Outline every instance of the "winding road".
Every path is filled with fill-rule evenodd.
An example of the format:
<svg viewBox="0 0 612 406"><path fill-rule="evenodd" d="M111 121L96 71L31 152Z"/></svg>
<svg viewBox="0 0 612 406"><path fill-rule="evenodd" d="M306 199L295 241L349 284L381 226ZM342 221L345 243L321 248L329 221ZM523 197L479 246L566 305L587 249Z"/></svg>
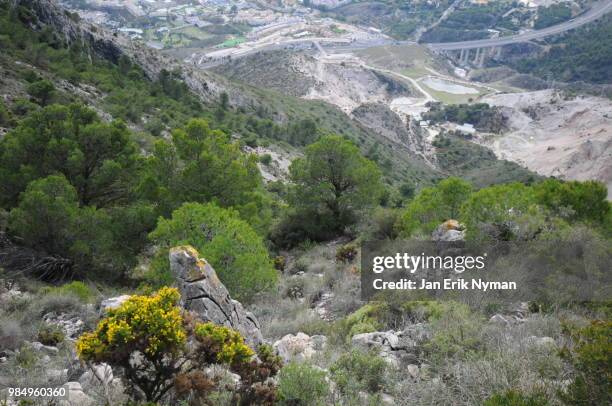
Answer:
<svg viewBox="0 0 612 406"><path fill-rule="evenodd" d="M589 10L577 17L566 22L542 29L505 37L459 42L435 43L421 43L433 51L443 51L462 50L495 47L534 40L561 33L576 28L593 21L612 11L612 0L602 0L592 6ZM387 45L397 45L414 44L414 41L396 41L390 40L358 41L344 45L332 45L325 42L337 42L337 40L328 38L307 38L303 39L293 39L286 41L267 44L256 47L249 50L243 50L231 54L232 61L258 52L285 49L291 47L299 47L303 48L313 44L319 52L348 52L360 49L365 49ZM196 64L202 69L208 69L228 62L227 58L216 58L206 62L203 55ZM457 2L451 7L455 6Z"/></svg>
<svg viewBox="0 0 612 406"><path fill-rule="evenodd" d="M422 43L432 50L437 51L465 50L472 49L494 47L530 41L561 33L576 28L593 21L603 16L612 10L612 0L605 0L595 4L586 12L575 18L565 22L539 30L532 31L510 36L497 38L458 42L436 43Z"/></svg>

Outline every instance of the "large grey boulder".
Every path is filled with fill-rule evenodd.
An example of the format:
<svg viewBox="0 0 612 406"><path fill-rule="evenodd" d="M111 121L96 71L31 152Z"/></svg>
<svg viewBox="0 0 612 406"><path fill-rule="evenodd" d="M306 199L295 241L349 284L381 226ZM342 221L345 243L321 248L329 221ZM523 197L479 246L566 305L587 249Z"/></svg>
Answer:
<svg viewBox="0 0 612 406"><path fill-rule="evenodd" d="M240 332L251 347L255 348L264 342L258 322L254 315L244 309L241 303L231 298L226 288L220 281L211 265L204 259L200 257L198 252L192 246L178 246L170 249L169 255L170 269L177 282L181 294L183 307L195 313L203 320L230 327Z"/></svg>

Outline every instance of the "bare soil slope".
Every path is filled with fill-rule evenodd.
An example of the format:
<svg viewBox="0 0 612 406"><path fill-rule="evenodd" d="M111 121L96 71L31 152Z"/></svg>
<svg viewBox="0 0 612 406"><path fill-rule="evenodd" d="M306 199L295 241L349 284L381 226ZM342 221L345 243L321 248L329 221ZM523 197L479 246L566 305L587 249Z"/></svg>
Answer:
<svg viewBox="0 0 612 406"><path fill-rule="evenodd" d="M492 139L488 143L499 157L517 162L542 175L578 180L595 179L607 184L610 198L612 198L612 101L595 97L579 97L568 99L551 90L533 92L495 95L483 99L489 104L503 107L504 113L508 115L511 131L499 138Z"/></svg>

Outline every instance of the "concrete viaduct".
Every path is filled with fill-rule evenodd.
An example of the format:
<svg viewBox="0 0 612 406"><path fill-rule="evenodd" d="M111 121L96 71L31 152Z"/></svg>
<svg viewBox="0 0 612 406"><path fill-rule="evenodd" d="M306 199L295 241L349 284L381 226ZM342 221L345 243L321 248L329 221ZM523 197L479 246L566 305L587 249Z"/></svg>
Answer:
<svg viewBox="0 0 612 406"><path fill-rule="evenodd" d="M478 67L482 67L486 57L500 58L502 47L510 44L523 43L561 33L576 28L593 21L603 16L612 10L612 0L603 0L595 4L586 12L577 17L566 22L539 30L532 31L510 36L487 39L460 42L432 43L424 44L433 51L439 53L444 53L455 59L461 64L466 64L470 63ZM476 50L473 55L471 50Z"/></svg>

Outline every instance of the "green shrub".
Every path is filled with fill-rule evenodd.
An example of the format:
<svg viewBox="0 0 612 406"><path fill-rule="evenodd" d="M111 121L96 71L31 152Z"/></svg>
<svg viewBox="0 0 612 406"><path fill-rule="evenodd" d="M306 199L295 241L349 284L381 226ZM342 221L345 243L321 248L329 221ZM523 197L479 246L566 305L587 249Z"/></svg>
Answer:
<svg viewBox="0 0 612 406"><path fill-rule="evenodd" d="M545 396L540 394L535 394L527 395L514 390L510 390L503 393L495 394L484 402L483 406L545 406L549 404Z"/></svg>
<svg viewBox="0 0 612 406"><path fill-rule="evenodd" d="M573 347L565 347L561 352L561 357L573 365L576 375L574 380L568 387L566 392L561 394L562 399L568 404L577 405L598 405L609 404L612 387L612 347L611 343L612 331L612 321L593 320L590 325L578 329L565 325L564 330L574 343Z"/></svg>
<svg viewBox="0 0 612 406"><path fill-rule="evenodd" d="M457 219L460 213L461 206L468 198L472 192L472 186L467 182L454 176L441 181L436 187L422 189L417 196L412 200L399 220L396 227L400 235L404 237L409 237L418 231L430 234L440 223L450 219Z"/></svg>
<svg viewBox="0 0 612 406"><path fill-rule="evenodd" d="M45 345L55 346L60 343L64 340L65 336L62 330L57 327L46 324L39 329L38 334L38 338L37 336L39 342Z"/></svg>
<svg viewBox="0 0 612 406"><path fill-rule="evenodd" d="M94 295L88 286L84 283L80 281L74 281L53 289L52 288L52 292L60 294L73 295L77 297L84 302L89 302L93 299Z"/></svg>
<svg viewBox="0 0 612 406"><path fill-rule="evenodd" d="M264 154L259 157L259 160L262 164L267 166L271 164L272 160L272 158L270 154Z"/></svg>
<svg viewBox="0 0 612 406"><path fill-rule="evenodd" d="M262 239L245 221L241 220L237 212L231 209L224 209L212 204L187 203L173 212L171 219L160 219L157 228L150 234L150 238L161 247L153 268L158 273L168 273L168 248L180 245L191 245L214 267L220 279L237 300L250 300L258 293L269 289L276 285L278 276L269 257L266 247Z"/></svg>
<svg viewBox="0 0 612 406"><path fill-rule="evenodd" d="M19 322L14 319L9 319L3 318L0 323L0 344L1 348L6 349L14 350L19 348L26 339L26 333ZM5 307L5 311L10 311L10 310ZM7 305L3 304L5 306Z"/></svg>
<svg viewBox="0 0 612 406"><path fill-rule="evenodd" d="M346 333L346 339L350 340L353 335L377 331L383 327L382 323L378 320L377 316L380 312L380 304L367 304L348 316L346 318L342 323L343 325L343 329Z"/></svg>
<svg viewBox="0 0 612 406"><path fill-rule="evenodd" d="M54 292L50 293L45 295L38 301L34 302L33 306L31 306L31 318L40 318L45 314L51 312L59 313L66 312L80 312L83 306L79 298L71 294L61 294Z"/></svg>
<svg viewBox="0 0 612 406"><path fill-rule="evenodd" d="M483 333L484 320L481 316L471 311L467 306L454 302L445 302L441 305L443 310L439 317L435 312L431 317L431 326L433 333L431 340L425 344L425 350L430 356L433 362L441 362L452 357L463 358L480 350L483 348Z"/></svg>
<svg viewBox="0 0 612 406"><path fill-rule="evenodd" d="M26 369L33 367L36 363L38 358L35 350L29 345L22 345L19 351L16 355L16 360L18 365Z"/></svg>
<svg viewBox="0 0 612 406"><path fill-rule="evenodd" d="M11 121L11 117L10 113L1 99L0 101L0 127L6 127L10 125Z"/></svg>
<svg viewBox="0 0 612 406"><path fill-rule="evenodd" d="M283 403L305 405L305 406L314 405L324 405L326 397L329 391L329 385L326 380L326 373L320 369L309 364L291 363L281 369L279 376L279 394L280 398Z"/></svg>
<svg viewBox="0 0 612 406"><path fill-rule="evenodd" d="M388 302L372 302L363 306L342 320L337 322L335 331L341 341L349 341L354 335L394 328L400 328L406 324L418 322L438 320L447 315L467 314L470 310L464 305L456 302L420 301L407 301L387 295Z"/></svg>
<svg viewBox="0 0 612 406"><path fill-rule="evenodd" d="M350 352L342 355L330 368L332 379L337 385L340 392L346 394L353 392L364 391L372 393L380 391L383 387L386 381L387 364L386 361L374 353L366 353L356 350Z"/></svg>
<svg viewBox="0 0 612 406"><path fill-rule="evenodd" d="M286 257L281 255L277 255L279 256L274 257L273 262L275 269L276 269L281 272L284 272L286 265L286 261L287 263Z"/></svg>

